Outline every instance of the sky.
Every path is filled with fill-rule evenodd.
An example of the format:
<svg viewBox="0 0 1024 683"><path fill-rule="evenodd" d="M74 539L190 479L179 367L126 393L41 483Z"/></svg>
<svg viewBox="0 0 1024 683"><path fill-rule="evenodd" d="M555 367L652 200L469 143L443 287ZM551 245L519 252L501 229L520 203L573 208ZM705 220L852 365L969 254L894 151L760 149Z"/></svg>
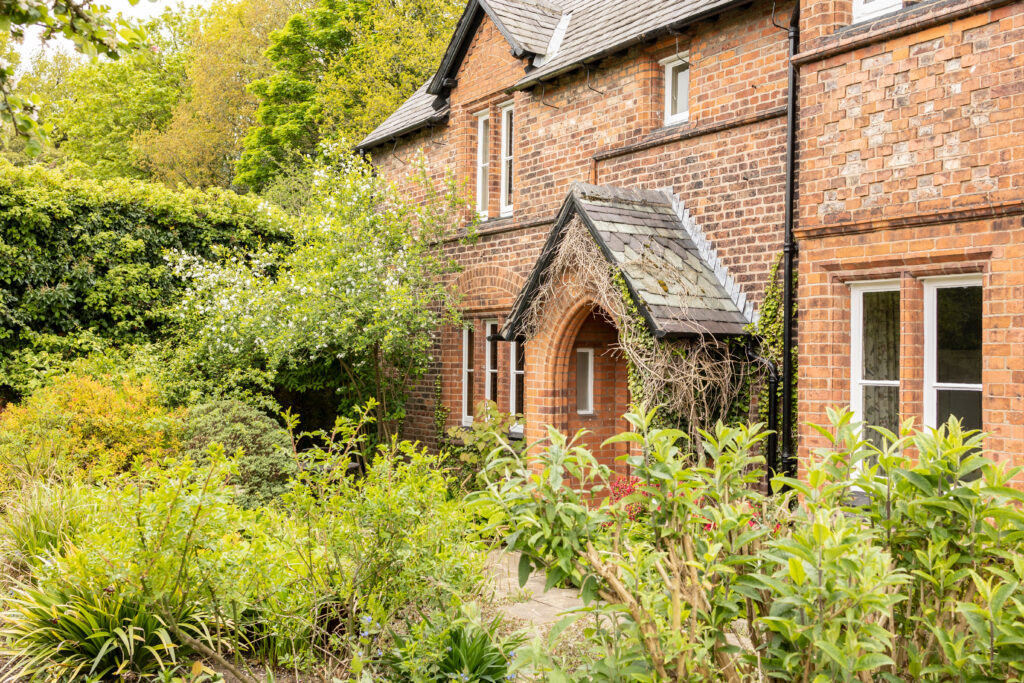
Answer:
<svg viewBox="0 0 1024 683"><path fill-rule="evenodd" d="M196 6L209 6L213 0L141 0L134 6L127 0L101 0L100 4L109 6L111 16L119 13L128 18L141 21L155 16L161 13L166 9L174 7L180 4L191 7ZM34 30L27 33L24 42L18 49L22 59L23 66L42 48L40 37L42 31ZM48 42L54 46L62 45L70 50L74 49L72 43L61 38L55 38Z"/></svg>

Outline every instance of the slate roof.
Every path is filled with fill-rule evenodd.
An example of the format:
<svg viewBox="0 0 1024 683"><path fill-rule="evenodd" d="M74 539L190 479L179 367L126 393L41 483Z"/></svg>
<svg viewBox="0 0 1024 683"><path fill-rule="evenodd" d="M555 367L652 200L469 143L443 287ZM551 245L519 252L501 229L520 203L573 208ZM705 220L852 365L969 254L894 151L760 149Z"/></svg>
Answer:
<svg viewBox="0 0 1024 683"><path fill-rule="evenodd" d="M658 338L702 335L729 336L746 334L745 328L751 321L752 309L731 279L727 279L713 254L699 247L685 223L688 217L680 212L680 203L667 193L574 183L526 285L520 293L500 334L507 341L521 335L524 318L573 217L579 216L594 238L605 257L623 273L630 294L653 334Z"/></svg>
<svg viewBox="0 0 1024 683"><path fill-rule="evenodd" d="M731 5L738 4L737 0L562 0L563 10L572 14L564 39L556 55L542 66L532 71L515 85L515 89L522 89L556 76L582 64L622 50L640 42L650 40L672 29L681 27L718 12Z"/></svg>
<svg viewBox="0 0 1024 683"><path fill-rule="evenodd" d="M404 103L379 126L358 144L357 149L365 150L387 141L415 131L434 123L440 123L446 121L449 115L449 106L443 99L441 108L435 108L439 100L436 96L429 94L427 90L428 82L422 86Z"/></svg>
<svg viewBox="0 0 1024 683"><path fill-rule="evenodd" d="M484 0L506 28L526 51L538 55L545 54L552 36L562 14L562 9L550 3L533 0Z"/></svg>
<svg viewBox="0 0 1024 683"><path fill-rule="evenodd" d="M445 83L456 73L470 41L484 13L490 16L517 56L534 56L534 68L509 90L525 89L568 72L576 68L714 14L742 0L469 0L440 66L431 80L356 147L363 150L445 119L447 115L447 97L450 87ZM553 55L545 55L560 19L569 14L564 36ZM431 98L440 97L441 109Z"/></svg>

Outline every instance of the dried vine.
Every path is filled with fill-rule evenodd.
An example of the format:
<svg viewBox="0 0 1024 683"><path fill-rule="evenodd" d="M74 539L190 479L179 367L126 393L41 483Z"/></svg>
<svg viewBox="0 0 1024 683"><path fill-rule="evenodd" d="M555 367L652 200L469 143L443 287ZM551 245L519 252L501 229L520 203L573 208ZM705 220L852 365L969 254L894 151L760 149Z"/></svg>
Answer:
<svg viewBox="0 0 1024 683"><path fill-rule="evenodd" d="M529 339L539 330L545 313L559 292L569 289L574 298L586 298L594 302L595 309L618 329L617 353L621 353L628 362L630 392L633 402L660 406L662 415L667 422L684 430L694 439L699 439L698 430L708 427L717 419L725 419L736 398L746 386L747 364L737 359L734 344L705 335L678 341L656 340L629 293L623 276L618 267L608 261L581 220L577 218L571 222L546 271L542 282L524 319L524 332ZM682 283L678 272L643 259L638 264L671 289L670 284Z"/></svg>

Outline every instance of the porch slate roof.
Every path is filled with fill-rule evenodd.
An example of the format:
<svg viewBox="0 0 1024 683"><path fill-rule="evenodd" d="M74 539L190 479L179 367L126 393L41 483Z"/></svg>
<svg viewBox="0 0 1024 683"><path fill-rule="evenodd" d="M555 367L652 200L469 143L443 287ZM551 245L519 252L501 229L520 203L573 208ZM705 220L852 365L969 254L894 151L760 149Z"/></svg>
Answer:
<svg viewBox="0 0 1024 683"><path fill-rule="evenodd" d="M376 129L357 145L357 149L365 150L427 126L447 119L449 86L445 82L455 75L471 39L484 13L490 16L517 56L534 56L529 72L508 91L526 89L641 42L645 42L714 14L732 5L739 4L741 0L469 0L438 70L432 78ZM564 35L553 55L546 55L557 26L563 17L567 18Z"/></svg>
<svg viewBox="0 0 1024 683"><path fill-rule="evenodd" d="M673 198L663 192L574 183L525 286L518 296L500 335L508 341L521 335L524 318L573 217L579 216L606 258L622 272L631 297L656 338L702 335L729 336L746 334L751 308L745 304L745 297L736 298L717 263L708 263L708 253L696 245Z"/></svg>

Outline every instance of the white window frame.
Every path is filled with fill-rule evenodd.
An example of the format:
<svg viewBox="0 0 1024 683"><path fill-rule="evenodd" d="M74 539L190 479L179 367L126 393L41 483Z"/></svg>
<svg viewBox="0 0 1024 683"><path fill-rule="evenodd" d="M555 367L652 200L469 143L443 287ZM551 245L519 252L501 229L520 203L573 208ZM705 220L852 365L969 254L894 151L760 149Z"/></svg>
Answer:
<svg viewBox="0 0 1024 683"><path fill-rule="evenodd" d="M948 288L977 287L983 288L983 275L979 274L962 275L922 278L924 293L924 402L924 426L937 428L937 403L939 390L954 390L983 392L984 384L943 383L937 382L937 293L939 289ZM984 349L984 328L982 341ZM984 350L982 356L984 360Z"/></svg>
<svg viewBox="0 0 1024 683"><path fill-rule="evenodd" d="M900 379L892 380L863 380L863 295L866 293L895 291L900 293L901 320L903 299L899 279L894 279L849 283L851 294L851 343L850 364L851 368L850 407L856 421L863 422L863 386L893 386L900 387Z"/></svg>
<svg viewBox="0 0 1024 683"><path fill-rule="evenodd" d="M477 121L477 167L476 190L476 207L478 216L485 221L488 217L490 155L490 135L484 135L485 123L489 129L490 118L489 109L476 113ZM484 161L485 153L487 161Z"/></svg>
<svg viewBox="0 0 1024 683"><path fill-rule="evenodd" d="M472 324L468 324L463 327L462 342L462 421L463 426L468 427L472 425L474 420L473 412L474 407L470 405L469 393L469 388L474 380L474 368L469 365L470 348L470 335L474 332Z"/></svg>
<svg viewBox="0 0 1024 683"><path fill-rule="evenodd" d="M497 319L491 319L484 322L485 362L485 393L484 400L491 400L492 388L494 388L495 402L497 404L497 383L499 378L498 371L498 361L497 354L492 352L492 343L490 340L491 335L499 332L498 323Z"/></svg>
<svg viewBox="0 0 1024 683"><path fill-rule="evenodd" d="M852 23L855 24L873 19L899 10L903 8L903 0L853 0L852 13Z"/></svg>
<svg viewBox="0 0 1024 683"><path fill-rule="evenodd" d="M660 61L664 69L664 125L675 125L689 121L690 106L689 88L691 72L688 52L683 52ZM686 111L672 115L672 92L676 84L672 76L672 68L683 64L687 64L687 81L688 85L687 94Z"/></svg>
<svg viewBox="0 0 1024 683"><path fill-rule="evenodd" d="M513 212L513 199L509 192L510 180L509 162L513 165L510 173L514 173L514 130L512 131L513 139L509 140L509 123L510 117L514 129L515 125L513 102L508 102L500 106L501 118L501 147L499 159L501 165L500 174L500 215L504 217L511 216Z"/></svg>
<svg viewBox="0 0 1024 683"><path fill-rule="evenodd" d="M576 362L577 374L579 365L578 358L580 354L585 354L588 359L588 397L589 401L587 406L582 410L579 406L579 397L577 391L576 410L577 414L582 415L594 415L594 387L595 383L594 378L594 348L578 348L576 351ZM579 386L578 376L576 386Z"/></svg>
<svg viewBox="0 0 1024 683"><path fill-rule="evenodd" d="M513 340L510 344L509 369L510 386L509 401L509 412L515 414L518 396L517 391L517 379L521 374L524 378L524 394L525 392L525 361L523 370L518 370L517 361L517 355L521 344L519 341ZM510 433L515 436L522 436L524 431L524 427L522 422L516 422L510 429ZM524 397L524 413L525 411L525 395Z"/></svg>

